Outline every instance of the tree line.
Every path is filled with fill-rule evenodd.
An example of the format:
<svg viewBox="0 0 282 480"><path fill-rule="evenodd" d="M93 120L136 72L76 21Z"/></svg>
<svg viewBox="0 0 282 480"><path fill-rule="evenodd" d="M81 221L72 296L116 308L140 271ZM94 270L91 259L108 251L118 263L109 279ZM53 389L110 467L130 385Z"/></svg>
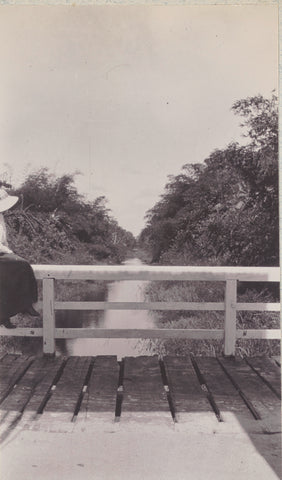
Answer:
<svg viewBox="0 0 282 480"><path fill-rule="evenodd" d="M151 253L152 263L171 264L208 265L274 266L279 264L278 169L278 107L277 96L273 93L269 99L259 95L236 101L232 107L232 111L241 118L241 126L246 140L243 145L233 142L223 149L216 149L202 164L188 163L183 166L180 175L171 176L159 201L146 214L146 225L139 236L139 244Z"/></svg>
<svg viewBox="0 0 282 480"><path fill-rule="evenodd" d="M98 197L93 201L86 201L84 197L79 194L74 184L74 174L68 174L57 177L49 172L48 168L43 168L28 175L20 187L10 191L20 197L19 201L15 208L5 214L8 228L9 244L14 252L24 257L32 263L86 264L97 263L120 263L126 256L129 251L134 248L136 241L133 235L118 225L107 206L107 199L103 196Z"/></svg>

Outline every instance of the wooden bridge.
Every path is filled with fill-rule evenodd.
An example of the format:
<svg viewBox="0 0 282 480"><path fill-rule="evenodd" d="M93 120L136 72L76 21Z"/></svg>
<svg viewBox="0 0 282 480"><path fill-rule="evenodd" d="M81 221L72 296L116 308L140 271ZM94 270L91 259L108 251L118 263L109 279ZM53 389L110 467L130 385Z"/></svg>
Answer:
<svg viewBox="0 0 282 480"><path fill-rule="evenodd" d="M159 442L177 442L177 438L172 439L168 434L171 429L186 434L179 440L182 445L189 437L200 442L196 454L203 448L205 436L221 438L221 446L226 442L227 455L232 455L234 437L237 433L237 452L244 456L241 448L242 432L246 433L251 442L244 443L247 453L250 445L254 446L266 463L256 463L262 475L269 475L264 465L269 465L276 478L280 478L281 444L281 409L280 358L235 358L236 340L240 338L281 339L281 329L240 330L236 328L236 312L240 310L251 311L279 311L279 303L238 303L237 298L237 281L279 281L279 268L182 267L161 267L47 266L34 266L37 278L43 281L43 328L18 328L14 330L0 329L0 335L43 337L43 355L38 357L9 354L4 354L0 360L0 440L6 448L25 462L25 454L15 448L11 437L16 439L20 432L41 432L40 442L44 442L50 433L80 433L84 437L89 431L99 444L100 436L124 427L139 446L142 437L144 446L158 424L162 433L157 437ZM97 302L59 302L54 299L55 282L61 279L78 280L143 280L224 281L226 285L225 302L169 302L119 303ZM224 329L146 329L57 328L55 322L56 309L93 310L115 309L120 310L216 310L225 312ZM162 358L154 356L126 357L118 362L116 356L65 357L55 356L55 338L170 338L223 339L224 357L194 357L192 352L184 356L169 356ZM27 470L20 477L21 468L17 467L12 471L9 463L10 478L24 479L33 475L34 460L30 460ZM230 478L258 478L256 471L252 475L237 475ZM33 449L33 437L23 437L27 446ZM215 472L212 478L229 478L223 469L220 477ZM142 436L140 429L146 424L150 430ZM222 461L216 449L215 464ZM61 441L56 441L54 450L61 448ZM151 478L141 472L139 478ZM79 451L82 436L76 444ZM93 473L90 469L87 478L92 478ZM123 452L130 448L126 442ZM207 473L196 478L207 478ZM35 458L29 449L30 459ZM144 460L138 466L143 469Z"/></svg>

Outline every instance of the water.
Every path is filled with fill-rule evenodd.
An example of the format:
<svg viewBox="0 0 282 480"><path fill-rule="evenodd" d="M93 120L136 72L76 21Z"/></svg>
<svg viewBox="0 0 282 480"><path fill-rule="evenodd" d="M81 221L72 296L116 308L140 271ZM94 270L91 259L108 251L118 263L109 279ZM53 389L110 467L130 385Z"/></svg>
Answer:
<svg viewBox="0 0 282 480"><path fill-rule="evenodd" d="M117 355L118 359L127 356L149 355L151 343L149 339L90 339L80 338L66 341L66 350L68 355L82 355L86 356L101 355ZM100 314L99 318L93 318L89 323L89 314L87 318L87 325L82 325L90 328L114 328L127 329L142 328L147 329L154 328L154 322L153 315L145 310L106 310ZM140 302L144 301L144 290L148 282L142 281L120 281L111 283L109 285L107 301L112 302ZM143 265L139 259L135 258L124 262L124 265Z"/></svg>

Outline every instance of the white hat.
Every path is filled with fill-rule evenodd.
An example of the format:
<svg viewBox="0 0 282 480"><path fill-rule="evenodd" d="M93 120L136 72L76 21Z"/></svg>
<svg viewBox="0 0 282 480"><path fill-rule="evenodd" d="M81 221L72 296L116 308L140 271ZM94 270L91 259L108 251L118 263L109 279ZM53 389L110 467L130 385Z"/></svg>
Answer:
<svg viewBox="0 0 282 480"><path fill-rule="evenodd" d="M16 196L10 196L4 188L0 188L0 212L3 212L9 209L17 203L18 199L18 197Z"/></svg>

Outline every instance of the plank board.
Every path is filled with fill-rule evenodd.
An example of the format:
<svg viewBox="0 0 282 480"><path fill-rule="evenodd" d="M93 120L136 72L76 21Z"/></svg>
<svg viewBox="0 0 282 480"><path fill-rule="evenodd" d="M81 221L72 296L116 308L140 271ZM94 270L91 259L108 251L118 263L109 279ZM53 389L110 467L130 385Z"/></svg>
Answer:
<svg viewBox="0 0 282 480"><path fill-rule="evenodd" d="M79 413L98 412L112 412L113 416L114 416L116 404L116 399L119 376L119 367L116 356L97 356L95 358L93 367L90 378L88 383L87 390L84 396Z"/></svg>
<svg viewBox="0 0 282 480"><path fill-rule="evenodd" d="M0 377L1 381L0 386L0 402L2 402L14 386L19 380L25 371L30 365L35 357L20 355L9 354L4 357L0 363Z"/></svg>
<svg viewBox="0 0 282 480"><path fill-rule="evenodd" d="M139 266L111 265L32 265L35 275L37 279L49 278L75 280L106 280L110 281L131 280L147 280L151 281L156 280L180 280L219 281L223 281L227 279L236 279L242 281L269 281L280 282L280 271L279 267L229 267L223 266L218 267L210 266L151 266L143 265Z"/></svg>
<svg viewBox="0 0 282 480"><path fill-rule="evenodd" d="M213 310L224 311L225 307L223 302L148 302L88 302L84 301L68 302L57 301L54 305L56 310L168 310L198 310L196 311L206 310L210 311Z"/></svg>
<svg viewBox="0 0 282 480"><path fill-rule="evenodd" d="M256 371L274 392L278 398L281 398L281 371L279 367L272 362L269 358L265 357L258 357L254 358L250 357L245 359L248 364Z"/></svg>
<svg viewBox="0 0 282 480"><path fill-rule="evenodd" d="M69 412L74 413L84 383L91 361L91 357L81 357L75 356L68 359L62 374L53 393L44 410L44 412Z"/></svg>
<svg viewBox="0 0 282 480"><path fill-rule="evenodd" d="M235 414L240 423L249 427L255 427L249 424L255 422L253 416L236 389L219 364L216 358L202 357L196 357L196 362L200 371L220 413L221 419L226 422L228 422L230 418L230 413Z"/></svg>
<svg viewBox="0 0 282 480"><path fill-rule="evenodd" d="M280 431L281 427L281 417L280 402L278 398L251 367L242 359L234 359L220 358L220 362L236 384L239 389L252 404L264 423L266 429L270 432Z"/></svg>
<svg viewBox="0 0 282 480"><path fill-rule="evenodd" d="M142 329L125 329L88 328L77 328L55 328L55 335L57 339L62 338L141 338L149 339L156 338L179 338L202 339L222 339L224 336L224 329L170 329L171 328L163 329ZM20 334L24 334L24 330L23 332Z"/></svg>
<svg viewBox="0 0 282 480"><path fill-rule="evenodd" d="M186 412L211 412L212 410L211 406L207 398L206 394L202 389L194 369L190 359L190 357L170 356L164 357L164 365L168 381L168 385L175 413Z"/></svg>
<svg viewBox="0 0 282 480"><path fill-rule="evenodd" d="M11 392L1 405L2 410L22 412L26 409L30 411L36 412L48 391L63 361L62 358L48 357L41 357L35 359L15 388Z"/></svg>
<svg viewBox="0 0 282 480"><path fill-rule="evenodd" d="M124 367L123 390L124 388L122 407L122 414L125 412L169 412L169 406L161 375L160 367L158 359L156 356L149 357L143 356L138 357L126 357L124 360Z"/></svg>

